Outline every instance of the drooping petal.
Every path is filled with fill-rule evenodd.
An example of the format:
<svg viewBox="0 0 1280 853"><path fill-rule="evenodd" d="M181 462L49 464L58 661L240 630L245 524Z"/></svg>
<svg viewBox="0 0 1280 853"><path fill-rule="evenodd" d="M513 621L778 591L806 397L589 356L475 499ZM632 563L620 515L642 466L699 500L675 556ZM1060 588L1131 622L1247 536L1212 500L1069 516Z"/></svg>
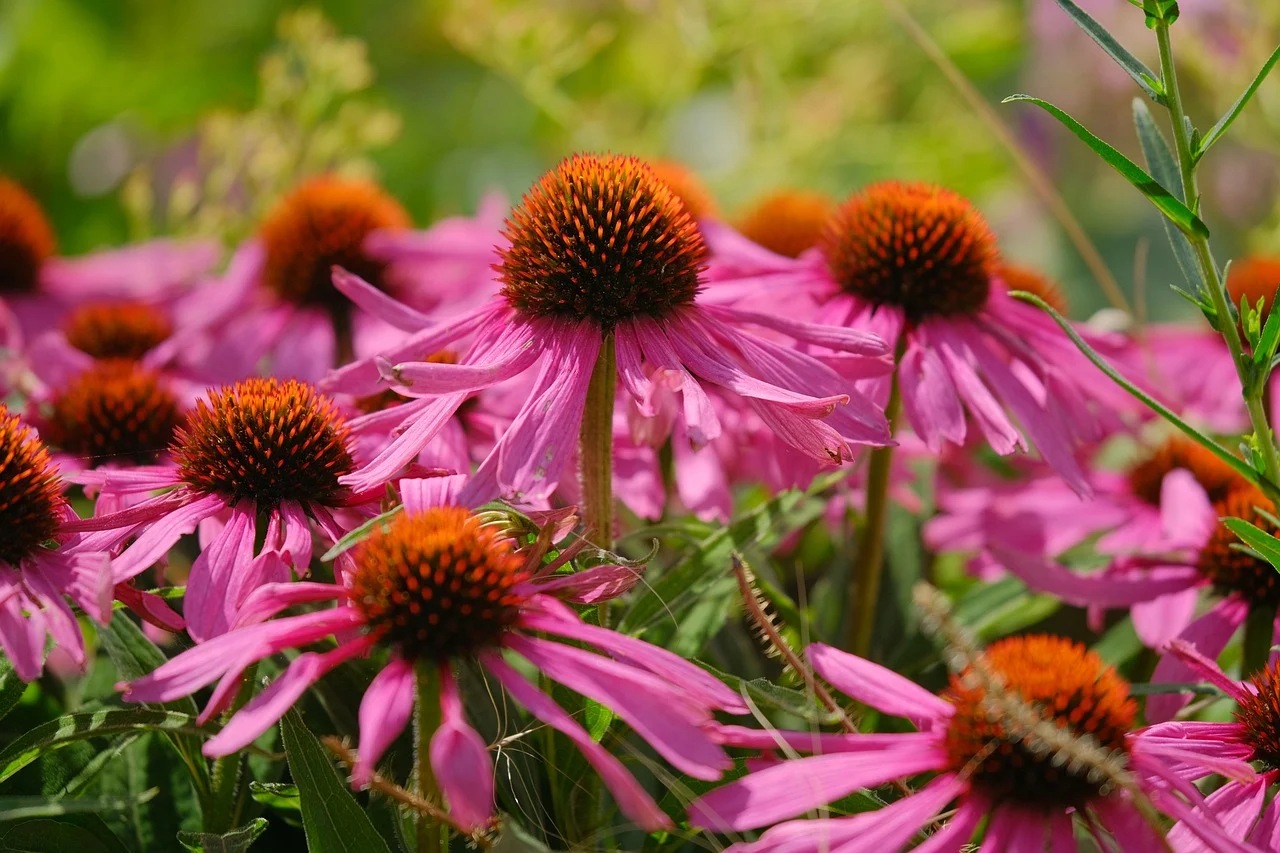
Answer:
<svg viewBox="0 0 1280 853"><path fill-rule="evenodd" d="M405 511L411 514L418 514L434 507L457 505L460 492L467 481L467 476L459 474L449 476L401 479L398 484Z"/></svg>
<svg viewBox="0 0 1280 853"><path fill-rule="evenodd" d="M176 508L163 518L154 521L142 531L132 543L112 561L112 576L115 583L130 579L151 567L165 555L181 537L194 531L200 522L225 508L225 499L216 495L204 495Z"/></svg>
<svg viewBox="0 0 1280 853"><path fill-rule="evenodd" d="M952 817L939 829L914 849L914 853L954 853L965 848L977 827L991 812L991 804L978 793L971 791L961 798Z"/></svg>
<svg viewBox="0 0 1280 853"><path fill-rule="evenodd" d="M1158 566L1149 570L1119 573L1105 572L1082 573L1065 569L1055 561L1016 551L994 544L990 550L998 562L1034 589L1058 596L1066 603L1078 606L1123 607L1199 586L1204 582L1194 566Z"/></svg>
<svg viewBox="0 0 1280 853"><path fill-rule="evenodd" d="M373 679L361 700L358 713L359 733L357 760L352 769L352 784L356 787L364 787L370 782L375 766L390 745L404 729L413 713L415 701L415 673L413 663L402 659L391 660Z"/></svg>
<svg viewBox="0 0 1280 853"><path fill-rule="evenodd" d="M615 599L634 588L643 575L643 567L608 565L600 565L581 571L565 574L557 574L538 580L530 586L538 592L552 594L561 599L580 604L592 604Z"/></svg>
<svg viewBox="0 0 1280 853"><path fill-rule="evenodd" d="M1210 610L1185 629L1178 638L1193 646L1208 659L1216 659L1231 638L1244 622L1248 611L1248 603L1241 597L1233 594L1225 597ZM1150 677L1153 684L1184 683L1195 679L1197 672L1183 659L1171 654L1164 654ZM1148 697L1144 711L1149 722L1162 722L1170 719L1190 700L1186 694L1156 694Z"/></svg>
<svg viewBox="0 0 1280 853"><path fill-rule="evenodd" d="M806 655L818 674L850 697L892 715L912 720L919 726L931 722L950 718L954 712L954 706L900 675L864 659L820 643L814 643L807 647Z"/></svg>
<svg viewBox="0 0 1280 853"><path fill-rule="evenodd" d="M537 718L568 737L600 776L613 795L623 813L643 828L652 831L670 827L671 821L618 759L594 741L582 727L552 700L505 663L499 655L490 652L480 654L480 660L511 696Z"/></svg>
<svg viewBox="0 0 1280 853"><path fill-rule="evenodd" d="M904 355L900 368L900 384L904 411L912 427L932 452L938 453L946 442L958 445L963 444L967 432L963 408L950 377L934 349L920 346L910 348Z"/></svg>
<svg viewBox="0 0 1280 853"><path fill-rule="evenodd" d="M375 457L357 471L343 476L339 481L358 492L380 488L395 477L419 452L454 414L468 395L459 393L444 395L425 404L404 427L403 431L377 453Z"/></svg>
<svg viewBox="0 0 1280 853"><path fill-rule="evenodd" d="M335 288L350 299L356 306L398 329L408 332L416 332L435 325L435 321L430 317L404 304L358 276L339 266L333 266L332 271L332 282Z"/></svg>
<svg viewBox="0 0 1280 853"><path fill-rule="evenodd" d="M1246 839L1262 811L1268 788L1268 778L1261 777L1250 784L1226 784L1208 796L1204 802L1204 808L1210 818L1217 821L1231 838ZM1180 853L1216 853L1205 841L1193 833L1186 824L1179 823L1168 832L1167 839L1171 846Z"/></svg>
<svg viewBox="0 0 1280 853"><path fill-rule="evenodd" d="M946 766L944 747L936 742L924 748L916 739L904 743L905 748L887 747L879 751L811 756L778 763L716 789L694 801L687 810L693 826L719 831L740 831L768 825L835 801L858 790Z"/></svg>
<svg viewBox="0 0 1280 853"><path fill-rule="evenodd" d="M198 556L193 564L187 585L184 608L191 637L201 642L226 631L234 619L239 602L230 600L229 587L254 559L256 507L252 501L242 501L233 508L228 522Z"/></svg>
<svg viewBox="0 0 1280 853"><path fill-rule="evenodd" d="M440 682L441 723L430 740L430 762L453 817L464 829L473 830L483 828L492 820L494 807L494 790L493 767L486 744L477 731L466 721L457 687L448 669L442 667Z"/></svg>

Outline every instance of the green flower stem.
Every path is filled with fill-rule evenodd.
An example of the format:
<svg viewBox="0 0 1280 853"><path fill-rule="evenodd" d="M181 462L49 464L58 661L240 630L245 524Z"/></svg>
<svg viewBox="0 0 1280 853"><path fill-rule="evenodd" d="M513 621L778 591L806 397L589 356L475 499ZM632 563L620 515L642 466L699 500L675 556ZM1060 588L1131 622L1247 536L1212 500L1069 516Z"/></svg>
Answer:
<svg viewBox="0 0 1280 853"><path fill-rule="evenodd" d="M894 449L892 445L871 450L865 501L865 522L854 564L846 611L851 617L847 630L846 649L859 656L866 657L870 653L884 564L885 536L889 501L888 492ZM905 344L905 334L898 344L889 398L885 411L893 435L900 403L898 369Z"/></svg>
<svg viewBox="0 0 1280 853"><path fill-rule="evenodd" d="M438 668L432 663L422 663L417 668L416 699L414 725L414 745L417 793L422 800L438 805L442 803L438 782L435 777L430 762L430 739L441 724L440 689L439 680L442 676ZM448 829L439 821L427 814L420 812L416 814L416 836L418 853L448 853Z"/></svg>
<svg viewBox="0 0 1280 853"><path fill-rule="evenodd" d="M247 752L241 751L213 760L209 794L202 806L202 824L204 832L218 834L226 833L239 825L239 814L243 801L242 781L247 760ZM255 691L257 667L256 662L245 671L241 685L236 697L222 718L224 724L251 699Z"/></svg>
<svg viewBox="0 0 1280 853"><path fill-rule="evenodd" d="M584 414L580 430L580 456L583 516L586 539L602 550L611 550L613 546L612 443L612 428L616 382L616 362L614 338L612 333L605 335L589 384Z"/></svg>
<svg viewBox="0 0 1280 853"><path fill-rule="evenodd" d="M1264 390L1250 379L1253 370L1251 356L1245 351L1239 328L1231 319L1228 293L1213 258L1207 237L1184 231L1193 249L1202 279L1208 291L1218 318L1219 331L1224 335L1243 387L1243 395L1264 467L1266 479L1273 483L1280 483L1280 460L1274 443L1263 400ZM1159 48L1162 81L1164 85L1183 187L1185 204L1194 212L1198 212L1200 199L1196 171L1197 166L1187 127L1186 115L1174 66L1169 23L1161 20L1155 27Z"/></svg>
<svg viewBox="0 0 1280 853"><path fill-rule="evenodd" d="M1269 661L1274 635L1275 608L1264 605L1258 606L1251 607L1245 620L1242 647L1242 660L1241 677L1246 680L1265 669Z"/></svg>

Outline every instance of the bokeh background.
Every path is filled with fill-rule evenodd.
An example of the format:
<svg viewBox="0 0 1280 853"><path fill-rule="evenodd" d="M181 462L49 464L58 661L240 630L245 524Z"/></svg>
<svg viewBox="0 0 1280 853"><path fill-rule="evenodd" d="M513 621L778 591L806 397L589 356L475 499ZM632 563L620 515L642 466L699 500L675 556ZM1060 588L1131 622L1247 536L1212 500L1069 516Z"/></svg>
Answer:
<svg viewBox="0 0 1280 853"><path fill-rule="evenodd" d="M989 122L953 82L922 40L931 39L1011 132L1022 155L1047 174L1128 298L1152 317L1184 316L1189 308L1165 286L1178 278L1154 209L1046 116L1027 105L999 105L1003 96L1025 91L1057 103L1135 159L1139 156L1131 119L1135 88L1050 0L786 0L560 0L534 3L509 0L370 0L297 4L261 0L0 0L0 170L22 182L46 204L67 255L156 234L217 233L230 243L250 232L257 214L302 173L333 168L374 174L426 225L444 215L471 212L489 190L514 198L557 158L577 149L624 151L681 162L701 176L729 218L764 192L785 187L816 189L839 198L872 180L894 178L938 181L971 196L991 218L1009 258L1040 267L1064 283L1077 317L1108 304L1097 282ZM1205 210L1221 260L1245 252L1280 251L1277 153L1280 149L1280 83L1270 80L1204 169ZM1280 39L1280 4L1250 0L1187 0L1173 35L1192 112L1205 129L1229 106ZM1127 0L1081 2L1150 65L1156 66L1154 38Z"/></svg>

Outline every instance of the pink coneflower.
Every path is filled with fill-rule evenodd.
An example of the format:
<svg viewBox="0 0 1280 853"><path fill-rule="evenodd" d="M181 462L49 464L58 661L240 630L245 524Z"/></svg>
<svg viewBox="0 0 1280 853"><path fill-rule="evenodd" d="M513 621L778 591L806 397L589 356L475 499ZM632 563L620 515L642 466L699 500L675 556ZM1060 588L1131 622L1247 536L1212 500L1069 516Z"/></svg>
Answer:
<svg viewBox="0 0 1280 853"><path fill-rule="evenodd" d="M993 477L990 482L958 488L940 484L936 492L940 513L924 525L925 542L934 550L961 550L978 552L970 568L983 577L1008 566L1032 588L1063 596L1069 603L1092 607L1099 617L1106 607L1131 605L1135 630L1147 645L1157 649L1184 629L1198 599L1195 571L1184 569L1171 570L1188 582L1170 593L1166 587L1150 586L1145 592L1135 589L1131 579L1139 565L1151 565L1155 555L1192 553L1204 543L1203 527L1183 525L1185 488L1163 488L1167 477L1176 470L1188 475L1211 504L1225 499L1233 490L1249 486L1243 478L1203 446L1178 435L1143 453L1124 470L1091 469L1087 475L1094 497L1086 503L1049 470L1036 471L1029 479L1008 481ZM1028 555L1050 561L1091 540L1096 551L1115 560L1112 570L1089 578L1083 587L1075 585L1080 574L1021 557ZM1118 605L1112 599L1127 590L1130 597Z"/></svg>
<svg viewBox="0 0 1280 853"><path fill-rule="evenodd" d="M949 688L938 697L891 671L823 644L809 647L809 659L821 676L857 700L890 715L907 717L920 731L901 734L823 734L724 728L726 742L753 748L775 748L780 742L797 751L821 754L776 763L699 798L689 809L693 824L718 831L739 831L765 826L836 801L859 790L928 773L937 774L914 793L877 810L846 818L791 821L772 828L756 842L734 846L735 851L879 851L904 849L953 804L951 818L914 849L925 851L963 848L984 821L983 848L994 850L1074 850L1076 823L1083 825L1102 849L1149 850L1159 837L1134 806L1133 787L1219 849L1238 849L1220 828L1196 814L1173 790L1198 803L1198 793L1147 750L1142 738L1130 732L1138 708L1125 682L1093 652L1070 640L1047 636L1021 636L999 640L981 655L985 668L1001 682L1008 697L989 695L986 680L966 674L953 676ZM1092 754L1104 756L1109 770L1060 754L1059 748L1001 708L1014 695L1038 720L1087 743ZM1129 789L1114 786L1118 777L1129 777Z"/></svg>
<svg viewBox="0 0 1280 853"><path fill-rule="evenodd" d="M76 517L62 496L61 483L48 454L33 430L0 404L0 560L0 645L20 679L30 682L41 674L48 637L79 667L85 664L84 641L75 615L63 598L66 594L99 623L106 623L110 619L112 581L106 553L85 550L81 537L68 532L67 523Z"/></svg>
<svg viewBox="0 0 1280 853"><path fill-rule="evenodd" d="M290 566L305 574L312 556L312 523L333 542L346 532L332 512L348 507L372 513L366 500L338 481L355 467L347 445L349 432L333 403L306 384L294 380L250 379L213 392L199 402L173 437L168 464L82 472L77 481L109 493L130 494L170 490L120 511L77 522L75 529L97 531L88 538L100 547L112 548L137 535L112 561L116 581L133 577L157 563L182 536L200 527L205 546L192 567L183 604L190 633L199 641L223 632L233 623L241 605L254 588L266 583L288 580ZM258 530L259 516L266 518L266 531ZM260 536L266 536L260 549L255 544Z"/></svg>
<svg viewBox="0 0 1280 853"><path fill-rule="evenodd" d="M935 454L946 444L964 444L971 419L994 450L1003 455L1027 446L1022 433L1077 491L1086 492L1088 485L1073 454L1077 444L1100 434L1088 401L1103 400L1106 407L1132 408L1110 382L1087 363L1052 320L1033 307L1010 299L1002 282L995 238L977 209L955 192L926 184L889 182L872 185L849 199L829 216L817 248L789 262L777 255L760 267L755 284L772 287L775 294L804 295L815 302L813 321L870 330L902 348L900 374L903 408L912 428ZM741 266L747 260L733 242L716 241L713 265Z"/></svg>
<svg viewBox="0 0 1280 853"><path fill-rule="evenodd" d="M208 756L228 755L244 747L273 725L309 686L342 661L386 647L392 655L367 691L359 709L359 750L352 783L366 784L382 754L406 725L414 710L416 681L424 670L439 673L441 723L430 742L430 759L456 825L467 832L487 825L493 814L493 768L483 739L467 722L454 679L455 667L474 660L536 718L569 737L598 772L627 816L649 830L671 825L669 820L627 770L550 697L505 659L504 651L521 658L548 677L611 708L678 769L698 779L716 779L731 763L710 735L712 709L745 712L741 699L717 680L680 657L639 640L584 623L556 597L593 602L611 598L635 584L635 569L607 565L568 575L547 575L535 551L528 554L469 510L451 504L462 478L399 481L406 511L342 557L341 584L272 585L260 589L245 606L244 622L271 616L300 601L336 600L336 607L244 626L191 650L123 688L129 701L168 701L219 681L201 719L205 721L229 706L247 666L274 653L336 636L339 645L324 653L304 652L263 692L242 708L203 749Z"/></svg>
<svg viewBox="0 0 1280 853"><path fill-rule="evenodd" d="M1200 655L1193 646L1175 640L1168 651L1188 665L1192 673L1219 688L1238 705L1232 722L1194 721L1160 723L1143 731L1142 737L1188 780L1195 781L1217 773L1226 777L1225 783L1207 797L1202 808L1229 829L1232 835L1265 849L1274 849L1280 826L1280 799L1264 806L1266 793L1280 778L1280 662L1274 662L1246 683L1228 678L1215 663ZM1181 823L1170 832L1169 842L1177 852L1207 849ZM1232 772L1229 762L1256 762L1262 770L1254 776L1241 776Z"/></svg>
<svg viewBox="0 0 1280 853"><path fill-rule="evenodd" d="M180 243L160 240L74 258L57 257L56 237L38 202L16 183L0 175L0 298L9 309L0 313L11 325L6 336L14 343L53 327L67 308L88 300L111 300L158 299L185 290L218 261L218 246L207 242Z"/></svg>
<svg viewBox="0 0 1280 853"><path fill-rule="evenodd" d="M707 382L742 397L783 439L818 458L834 463L850 458L850 443L885 443L889 432L881 412L851 388L850 374L882 374L887 368L884 343L865 332L812 326L698 302L706 245L682 204L642 161L632 157L575 155L547 174L527 193L508 221L499 271L505 283L500 297L479 309L437 325L355 277L338 271L334 280L357 304L415 334L382 358L358 362L331 375L327 387L356 394L369 393L382 375L398 392L421 398L395 442L349 481L360 488L385 482L411 460L467 395L539 366L528 401L479 470L476 484L496 484L505 496L537 499L550 493L575 446L591 375L606 342L616 346L617 377L622 388L649 417L654 386L646 367L679 377L683 423L695 444L706 444L722 432L702 384ZM829 357L838 367L767 338L750 336L739 329L752 325L837 352ZM420 354L445 348L473 333L474 341L456 365L423 363Z"/></svg>

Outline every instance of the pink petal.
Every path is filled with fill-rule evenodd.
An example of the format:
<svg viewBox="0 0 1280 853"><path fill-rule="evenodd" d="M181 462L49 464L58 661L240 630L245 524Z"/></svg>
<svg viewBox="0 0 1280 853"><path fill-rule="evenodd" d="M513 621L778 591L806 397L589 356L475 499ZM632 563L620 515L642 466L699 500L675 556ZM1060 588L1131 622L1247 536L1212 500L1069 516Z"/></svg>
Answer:
<svg viewBox="0 0 1280 853"><path fill-rule="evenodd" d="M911 343L908 348L919 345L934 345L968 411L973 415L987 441L998 454L1006 455L1019 447L1025 447L1025 442L1012 424L1002 407L979 377L973 367L974 359L966 344L942 322L924 321L916 334L927 334L928 343Z"/></svg>
<svg viewBox="0 0 1280 853"><path fill-rule="evenodd" d="M983 846L1004 853L1043 853L1046 844L1049 826L1048 813L1030 811L1013 804L1003 804L995 808L983 839Z"/></svg>
<svg viewBox="0 0 1280 853"><path fill-rule="evenodd" d="M864 659L820 643L813 643L806 648L806 656L818 674L850 697L892 715L910 719L922 728L929 723L951 718L955 707L901 675Z"/></svg>
<svg viewBox="0 0 1280 853"><path fill-rule="evenodd" d="M1178 639L1196 647L1199 652L1209 659L1216 659L1247 616L1248 604L1238 595L1229 595L1184 630ZM1195 670L1182 659L1172 654L1164 654L1151 675L1151 683L1185 683L1195 679ZM1148 722L1162 722L1172 718L1189 700L1188 696L1180 694L1153 694L1146 699L1145 714Z"/></svg>
<svg viewBox="0 0 1280 853"><path fill-rule="evenodd" d="M445 797L451 814L464 829L473 830L486 826L492 818L494 809L494 790L493 767L485 741L466 721L456 685L447 669L443 669L440 678L441 723L430 740L430 762Z"/></svg>
<svg viewBox="0 0 1280 853"><path fill-rule="evenodd" d="M580 572L553 575L535 582L534 587L538 592L554 594L558 598L580 604L593 604L614 599L633 589L642 577L643 567L600 565Z"/></svg>
<svg viewBox="0 0 1280 853"><path fill-rule="evenodd" d="M117 583L130 579L156 564L182 536L193 532L200 522L225 508L225 499L216 495L204 495L172 510L169 514L147 526L122 553L112 561L113 581Z"/></svg>
<svg viewBox="0 0 1280 853"><path fill-rule="evenodd" d="M688 812L691 825L717 831L739 831L768 825L835 801L862 788L874 787L891 780L945 767L947 761L943 747L937 742L923 749L914 739L905 749L888 747L877 752L831 754L788 760L750 774L702 796L690 805Z"/></svg>
<svg viewBox="0 0 1280 853"><path fill-rule="evenodd" d="M701 726L711 718L706 708L675 687L644 670L570 646L511 634L506 641L507 646L522 655L549 677L611 709L675 767L696 779L716 780L733 763Z"/></svg>
<svg viewBox="0 0 1280 853"><path fill-rule="evenodd" d="M1253 692L1244 684L1226 676L1215 661L1201 654L1197 647L1184 639L1176 639L1169 643L1166 652L1180 659L1188 665L1189 671L1217 687L1238 702L1243 702L1253 697Z"/></svg>
<svg viewBox="0 0 1280 853"><path fill-rule="evenodd" d="M341 477L339 481L358 492L380 488L397 475L441 429L444 424L457 410L466 398L466 394L450 394L431 401L422 407L392 442L380 450L376 456L356 472Z"/></svg>
<svg viewBox="0 0 1280 853"><path fill-rule="evenodd" d="M1264 776L1247 785L1227 783L1204 799L1204 809L1210 818L1217 821L1229 837L1236 839L1247 838L1263 809L1269 781ZM1214 849L1193 833L1187 825L1179 823L1168 832L1167 839L1171 846L1180 853L1192 852L1215 853Z"/></svg>
<svg viewBox="0 0 1280 853"><path fill-rule="evenodd" d="M250 593L239 608L233 628L239 628L265 621L281 611L298 604L311 603L339 598L344 594L340 586L328 583L286 581L279 583L270 583L259 586Z"/></svg>
<svg viewBox="0 0 1280 853"><path fill-rule="evenodd" d="M962 797L949 821L927 839L913 849L913 853L951 853L964 849L977 827L991 812L991 804L978 794L970 792L968 796Z"/></svg>
<svg viewBox="0 0 1280 853"><path fill-rule="evenodd" d="M1033 589L1060 597L1064 602L1078 606L1123 607L1199 586L1204 581L1193 566L1160 566L1149 570L1122 573L1102 572L1081 573L1065 569L1054 561L992 544L991 551L997 561Z"/></svg>
<svg viewBox="0 0 1280 853"><path fill-rule="evenodd" d="M333 266L332 271L332 280L334 287L349 298L359 308L399 329L409 332L415 332L434 325L435 321L430 317L402 303L358 276L339 266Z"/></svg>
<svg viewBox="0 0 1280 853"><path fill-rule="evenodd" d="M229 627L240 601L232 601L229 587L254 559L256 508L252 501L242 501L233 508L228 522L196 559L192 566L187 585L184 607L190 635L199 642L225 632Z"/></svg>
<svg viewBox="0 0 1280 853"><path fill-rule="evenodd" d="M951 379L936 352L923 347L913 347L906 352L900 367L900 379L904 410L913 428L932 452L938 453L945 442L961 445L967 434L963 408Z"/></svg>
<svg viewBox="0 0 1280 853"><path fill-rule="evenodd" d="M1130 611L1135 631L1146 647L1154 649L1162 648L1181 633L1191 623L1199 597L1199 587L1190 587L1183 591L1158 597L1146 602L1134 602Z"/></svg>
<svg viewBox="0 0 1280 853"><path fill-rule="evenodd" d="M652 831L670 827L671 821L618 759L590 738L586 731L554 702L505 663L498 654L487 652L480 655L480 660L511 696L537 718L568 737L579 749L604 782L617 801L621 811L643 828Z"/></svg>
<svg viewBox="0 0 1280 853"><path fill-rule="evenodd" d="M1176 469L1166 474L1161 484L1160 513L1163 531L1174 547L1201 548L1210 538L1218 524L1218 517L1205 491L1192 473L1184 469Z"/></svg>
<svg viewBox="0 0 1280 853"><path fill-rule="evenodd" d="M457 505L459 495L467 480L466 475L452 475L450 476L400 479L398 486L405 511L411 514L418 514L435 507Z"/></svg>
<svg viewBox="0 0 1280 853"><path fill-rule="evenodd" d="M390 745L404 729L413 713L415 702L415 671L413 663L400 659L391 661L373 678L361 701L358 714L359 728L359 742L356 762L352 769L352 786L365 787L372 777L375 766Z"/></svg>
<svg viewBox="0 0 1280 853"><path fill-rule="evenodd" d="M454 364L419 361L401 362L390 367L390 375L384 374L393 386L406 389L413 396L430 396L447 393L479 391L522 373L536 362L542 351L525 327L517 326L505 330L500 342L489 349L481 363L473 357L464 362Z"/></svg>

